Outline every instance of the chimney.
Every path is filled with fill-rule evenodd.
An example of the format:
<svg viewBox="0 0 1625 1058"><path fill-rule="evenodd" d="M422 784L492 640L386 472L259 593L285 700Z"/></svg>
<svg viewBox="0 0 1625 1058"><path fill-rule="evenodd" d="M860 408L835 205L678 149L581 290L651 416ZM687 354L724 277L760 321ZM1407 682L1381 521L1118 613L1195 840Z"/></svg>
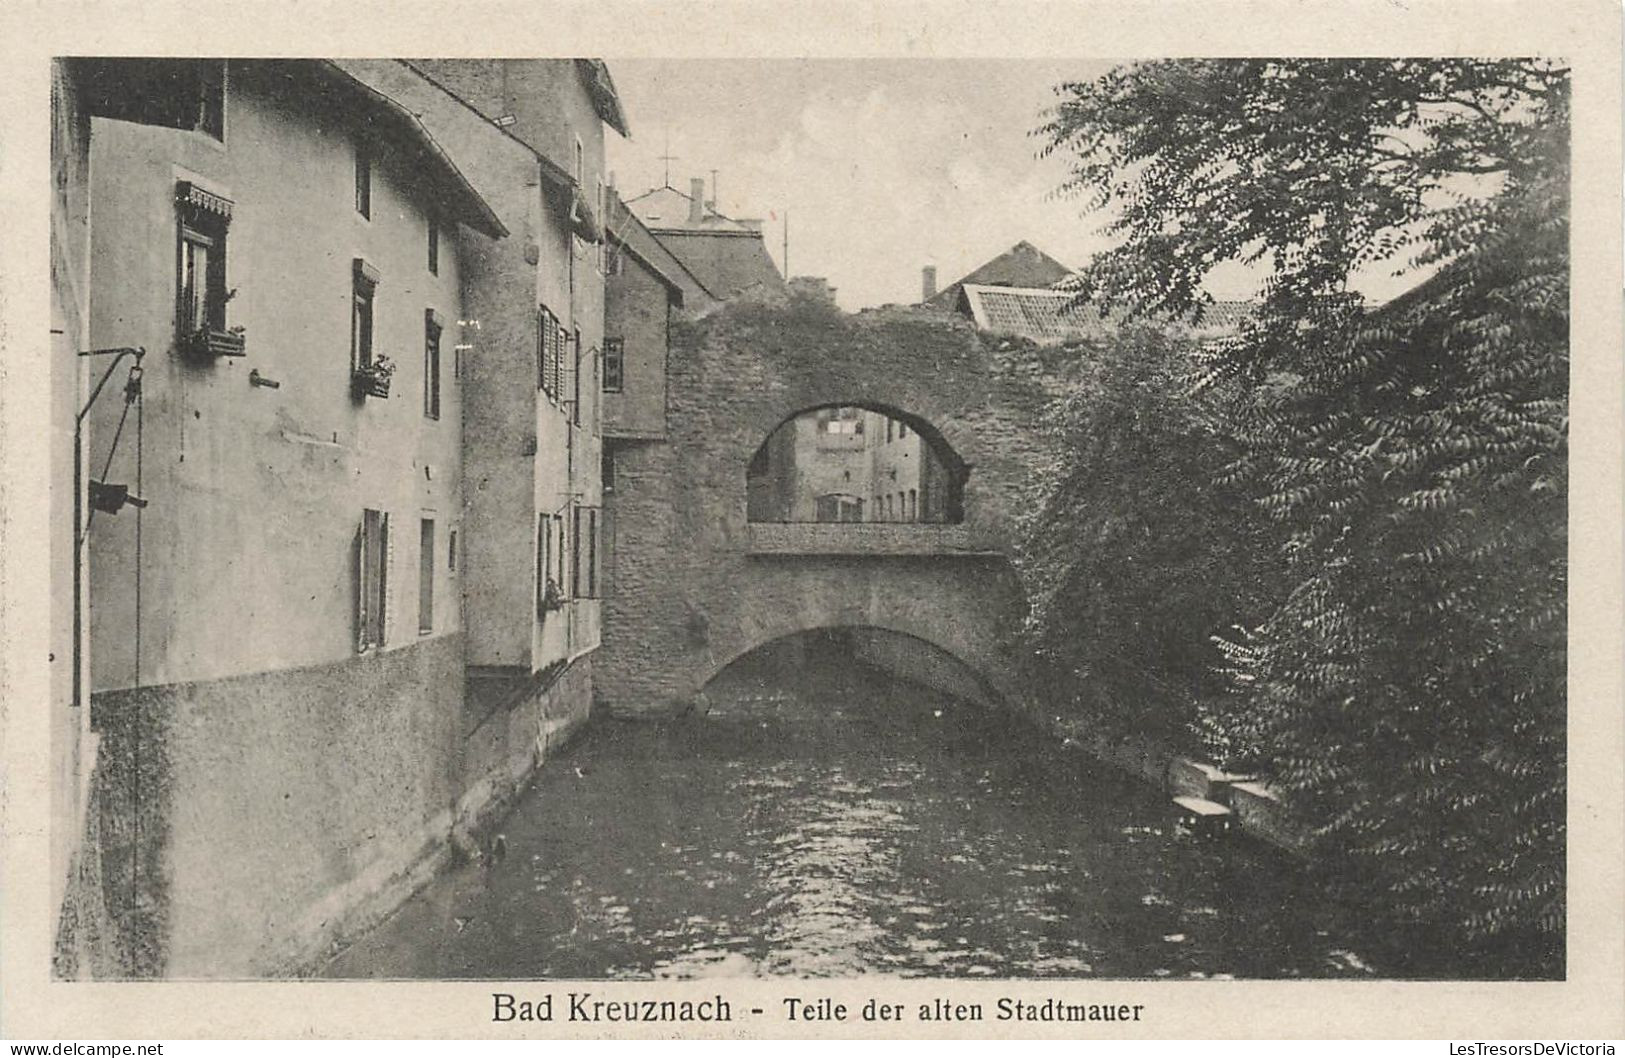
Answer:
<svg viewBox="0 0 1625 1058"><path fill-rule="evenodd" d="M937 270L935 265L927 265L922 268L922 301L928 301L937 294Z"/></svg>
<svg viewBox="0 0 1625 1058"><path fill-rule="evenodd" d="M694 178L690 180L691 187L690 198L691 198L688 222L695 224L702 223L705 217L705 181L701 178Z"/></svg>

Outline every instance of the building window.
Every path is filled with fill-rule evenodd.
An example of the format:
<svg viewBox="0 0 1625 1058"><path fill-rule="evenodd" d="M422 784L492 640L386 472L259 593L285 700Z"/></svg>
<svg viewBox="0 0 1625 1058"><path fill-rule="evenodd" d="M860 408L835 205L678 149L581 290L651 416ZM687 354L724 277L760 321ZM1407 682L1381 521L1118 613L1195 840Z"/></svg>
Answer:
<svg viewBox="0 0 1625 1058"><path fill-rule="evenodd" d="M225 62L221 60L205 60L196 62L195 67L197 81L195 119L191 127L217 140L224 141L225 73Z"/></svg>
<svg viewBox="0 0 1625 1058"><path fill-rule="evenodd" d="M605 338L604 351L604 362L602 380L602 387L605 392L622 392L624 383L624 342L621 337Z"/></svg>
<svg viewBox="0 0 1625 1058"><path fill-rule="evenodd" d="M218 141L224 141L227 79L227 63L222 59L97 59L94 71L88 74L87 91L93 96L99 116L202 133Z"/></svg>
<svg viewBox="0 0 1625 1058"><path fill-rule="evenodd" d="M536 343L537 387L542 390L552 399L556 401L559 395L561 369L565 333L558 320L545 306L538 306Z"/></svg>
<svg viewBox="0 0 1625 1058"><path fill-rule="evenodd" d="M427 233L427 266L430 274L438 275L440 233L438 223L434 217L429 217Z"/></svg>
<svg viewBox="0 0 1625 1058"><path fill-rule="evenodd" d="M911 488L908 492L908 505L907 520L911 522L917 521L918 517L917 498L917 490Z"/></svg>
<svg viewBox="0 0 1625 1058"><path fill-rule="evenodd" d="M354 261L352 289L352 350L351 365L353 373L363 371L371 367L374 362L373 336L374 332L374 304L378 273L359 258Z"/></svg>
<svg viewBox="0 0 1625 1058"><path fill-rule="evenodd" d="M356 640L358 653L384 646L386 622L387 582L389 536L388 513L366 508L359 531L357 544L356 617Z"/></svg>
<svg viewBox="0 0 1625 1058"><path fill-rule="evenodd" d="M578 598L599 598L600 508L592 506L577 506L573 508L574 526L573 538L575 546L572 558L572 595Z"/></svg>
<svg viewBox="0 0 1625 1058"><path fill-rule="evenodd" d="M372 194L372 159L369 147L358 142L355 147L354 176L355 209L362 217L370 219Z"/></svg>
<svg viewBox="0 0 1625 1058"><path fill-rule="evenodd" d="M418 630L420 634L427 634L433 631L434 624L433 609L434 605L435 539L435 521L424 517L420 522L419 616Z"/></svg>
<svg viewBox="0 0 1625 1058"><path fill-rule="evenodd" d="M552 600L549 600L548 586L552 579L551 553L552 543L552 518L539 513L536 517L536 617L546 618Z"/></svg>
<svg viewBox="0 0 1625 1058"><path fill-rule="evenodd" d="M821 409L817 415L821 432L832 435L861 435L864 431L861 409L854 407L834 407Z"/></svg>
<svg viewBox="0 0 1625 1058"><path fill-rule="evenodd" d="M183 335L208 328L217 321L211 319L214 300L211 296L213 261L218 259L214 239L183 226L181 234L180 295L179 331Z"/></svg>
<svg viewBox="0 0 1625 1058"><path fill-rule="evenodd" d="M441 377L440 358L440 342L442 329L433 310L427 310L425 316L424 404L424 415L434 421L440 418Z"/></svg>
<svg viewBox="0 0 1625 1058"><path fill-rule="evenodd" d="M572 393L571 404L571 416L573 424L579 426L582 420L582 393L581 380L582 336L578 326L574 329L570 352Z"/></svg>
<svg viewBox="0 0 1625 1058"><path fill-rule="evenodd" d="M232 202L185 181L177 183L178 229L176 339L182 352L213 353L241 353L242 337L227 330L227 309L230 294L227 287L226 262L227 232L231 217Z"/></svg>
<svg viewBox="0 0 1625 1058"><path fill-rule="evenodd" d="M457 529L451 529L448 534L448 556L447 563L448 571L453 572L457 571L458 557L458 533Z"/></svg>
<svg viewBox="0 0 1625 1058"><path fill-rule="evenodd" d="M613 449L606 445L603 449L601 455L601 488L604 493L613 493L615 489L615 463Z"/></svg>
<svg viewBox="0 0 1625 1058"><path fill-rule="evenodd" d="M859 522L863 520L863 501L860 497L843 494L829 494L816 497L815 504L816 510L815 517L818 522Z"/></svg>
<svg viewBox="0 0 1625 1058"><path fill-rule="evenodd" d="M566 584L565 569L566 547L566 523L565 516L561 513L552 516L555 538L553 551L554 561L554 580L561 595Z"/></svg>
<svg viewBox="0 0 1625 1058"><path fill-rule="evenodd" d="M607 211L607 200L604 181L600 177L596 179L595 199L598 222L604 227L605 236L598 239L596 246L596 268L600 275L606 274L607 268L608 240L607 235L609 224L609 217Z"/></svg>
<svg viewBox="0 0 1625 1058"><path fill-rule="evenodd" d="M183 222L180 234L179 306L177 316L178 338L183 342L214 332L225 332L225 242L222 228L217 235L203 231Z"/></svg>

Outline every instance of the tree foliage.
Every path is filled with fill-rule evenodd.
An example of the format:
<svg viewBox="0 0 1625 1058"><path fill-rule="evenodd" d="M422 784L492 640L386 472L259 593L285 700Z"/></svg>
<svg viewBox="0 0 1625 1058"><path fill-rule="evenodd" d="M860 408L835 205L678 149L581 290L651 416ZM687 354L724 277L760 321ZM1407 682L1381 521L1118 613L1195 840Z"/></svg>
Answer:
<svg viewBox="0 0 1625 1058"><path fill-rule="evenodd" d="M1244 709L1233 735L1250 745L1355 880L1385 884L1398 907L1424 921L1453 923L1478 936L1539 934L1548 953L1561 946L1564 872L1569 87L1565 70L1540 61L1414 60L1169 61L1123 66L1092 84L1064 84L1044 142L1073 160L1067 190L1111 211L1120 245L1087 268L1079 294L1147 316L1200 316L1208 272L1229 260L1251 261L1264 275L1256 310L1240 335L1206 358L1202 380L1226 393L1226 431L1237 447L1220 480L1246 491L1280 528L1288 574L1273 614L1222 643ZM1372 307L1354 292L1359 277L1385 267L1419 282L1396 302Z"/></svg>
<svg viewBox="0 0 1625 1058"><path fill-rule="evenodd" d="M1028 622L1030 641L1050 671L1051 706L1084 714L1103 734L1155 737L1189 752L1203 752L1204 717L1225 698L1223 655L1212 639L1245 614L1258 621L1269 614L1280 569L1269 520L1236 488L1219 481L1240 450L1226 433L1217 394L1191 394L1193 344L1146 328L1133 328L1112 341L1080 343L1059 351L1072 361L1065 399L1057 402L1046 424L1057 462L1039 475L1040 491L1022 526L1019 561L1032 604Z"/></svg>

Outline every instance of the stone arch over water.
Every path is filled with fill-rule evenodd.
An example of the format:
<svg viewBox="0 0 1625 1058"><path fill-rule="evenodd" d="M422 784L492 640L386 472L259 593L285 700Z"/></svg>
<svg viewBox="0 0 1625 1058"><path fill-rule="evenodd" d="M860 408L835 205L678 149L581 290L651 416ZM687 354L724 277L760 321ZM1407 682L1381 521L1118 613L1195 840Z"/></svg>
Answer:
<svg viewBox="0 0 1625 1058"><path fill-rule="evenodd" d="M615 491L608 503L614 528L603 646L594 664L600 703L618 715L657 714L683 707L727 662L779 636L820 627L859 626L889 630L938 644L979 671L1005 695L1018 699L1015 636L1026 607L1011 557L1016 518L1030 504L1029 473L1048 454L1041 422L1048 398L1043 375L1022 343L987 342L959 317L919 309L888 309L849 315L810 298L785 301L735 303L703 320L675 325L668 363L667 435L663 440L621 444L613 450ZM770 524L750 519L747 478L765 438L806 410L854 406L894 413L948 452L962 491L952 524L888 525Z"/></svg>

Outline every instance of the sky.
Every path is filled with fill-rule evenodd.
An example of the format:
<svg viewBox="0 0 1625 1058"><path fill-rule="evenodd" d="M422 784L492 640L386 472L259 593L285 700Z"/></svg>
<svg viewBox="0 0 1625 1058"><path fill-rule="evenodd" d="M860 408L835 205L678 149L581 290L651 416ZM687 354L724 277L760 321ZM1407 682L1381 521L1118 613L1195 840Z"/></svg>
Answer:
<svg viewBox="0 0 1625 1058"><path fill-rule="evenodd" d="M631 138L606 131L606 162L622 198L629 199L666 183L686 193L692 178L703 178L724 216L763 219L767 249L783 271L787 217L789 274L824 276L837 290L837 300L845 310L921 300L921 267L936 265L939 290L1023 240L1073 268L1110 245L1099 217L1084 216L1080 200L1056 196L1068 170L1064 157L1039 158L1043 138L1032 135L1056 100L1055 86L1070 81L1091 81L1116 65L1112 60L1000 59L608 59L629 122ZM1415 272L1394 273L1400 261L1373 264L1351 277L1351 287L1378 304L1426 278ZM1257 296L1265 268L1236 262L1217 267L1202 284L1215 298L1244 300Z"/></svg>
<svg viewBox="0 0 1625 1058"><path fill-rule="evenodd" d="M630 140L607 132L607 165L622 196L628 199L665 183L669 153L670 185L686 193L691 178L715 179L719 210L727 216L764 219L767 248L782 269L787 214L790 274L825 276L845 309L920 300L922 265L937 265L940 288L1024 239L1072 267L1105 245L1095 223L1080 215L1079 203L1052 196L1066 174L1060 158L1038 159L1039 138L1030 135L1054 100L1053 86L1066 80L1093 79L1112 65L1098 60L615 60L607 60L631 126Z"/></svg>

